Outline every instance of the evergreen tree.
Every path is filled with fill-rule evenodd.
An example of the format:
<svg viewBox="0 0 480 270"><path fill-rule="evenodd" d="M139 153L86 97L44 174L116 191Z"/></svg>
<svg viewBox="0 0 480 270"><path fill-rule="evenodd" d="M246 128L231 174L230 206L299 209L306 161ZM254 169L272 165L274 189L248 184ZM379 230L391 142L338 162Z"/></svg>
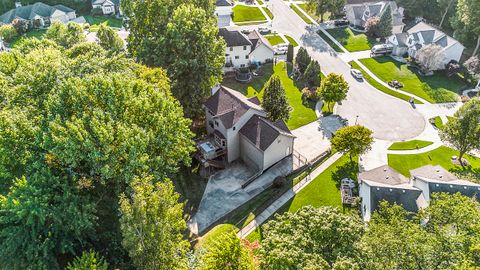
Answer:
<svg viewBox="0 0 480 270"><path fill-rule="evenodd" d="M289 118L289 110L290 110L284 88L278 75L273 75L270 79L264 91L263 100L262 105L267 113L267 117L272 121L282 120L287 121Z"/></svg>
<svg viewBox="0 0 480 270"><path fill-rule="evenodd" d="M389 36L392 35L392 30L393 26L392 21L392 12L391 7L389 4L381 16L378 25L378 36L384 38Z"/></svg>
<svg viewBox="0 0 480 270"><path fill-rule="evenodd" d="M321 85L321 69L319 64L316 60L312 60L314 61L311 61L306 70L304 74L304 79L306 83L306 86L311 89L315 89Z"/></svg>
<svg viewBox="0 0 480 270"><path fill-rule="evenodd" d="M115 52L119 52L123 50L124 44L123 40L119 37L115 30L114 30L110 27L103 24L101 24L98 30L97 35L97 36L99 40L99 45L103 48L108 51Z"/></svg>
<svg viewBox="0 0 480 270"><path fill-rule="evenodd" d="M287 62L291 63L293 62L294 52L294 48L292 44L290 44L288 45L287 58Z"/></svg>
<svg viewBox="0 0 480 270"><path fill-rule="evenodd" d="M84 252L86 251L84 251L80 257L76 257L73 262L69 263L67 267L65 268L68 270L106 270L108 269L108 265L104 258L102 257L97 253L93 251Z"/></svg>
<svg viewBox="0 0 480 270"><path fill-rule="evenodd" d="M301 47L298 52L296 56L295 61L298 67L300 72L303 74L306 70L308 66L311 61L311 58L305 48Z"/></svg>

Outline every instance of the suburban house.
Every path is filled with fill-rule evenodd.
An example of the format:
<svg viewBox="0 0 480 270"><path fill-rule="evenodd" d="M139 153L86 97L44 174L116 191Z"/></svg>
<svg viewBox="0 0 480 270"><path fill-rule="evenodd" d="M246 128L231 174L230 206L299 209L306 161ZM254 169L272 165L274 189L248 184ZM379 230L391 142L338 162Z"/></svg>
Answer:
<svg viewBox="0 0 480 270"><path fill-rule="evenodd" d="M225 67L227 68L231 67L236 68L246 67L250 64L262 64L273 60L274 54L274 50L266 38L265 38L256 30L249 33L247 35L237 30L229 30L226 28L219 28L219 35L226 41L226 62Z"/></svg>
<svg viewBox="0 0 480 270"><path fill-rule="evenodd" d="M386 165L359 174L359 194L362 199L362 213L364 221L369 221L373 212L378 209L380 202L385 201L403 206L408 212L415 212L428 206L432 192L444 192L453 194L458 192L463 195L472 197L480 195L480 185L475 183L459 179L454 175L450 173L440 166L427 165L410 171L411 179L405 177L387 165Z"/></svg>
<svg viewBox="0 0 480 270"><path fill-rule="evenodd" d="M63 5L59 5L51 6L40 2L30 5L23 6L18 2L16 2L16 8L12 9L0 16L0 24L10 24L16 19L27 21L31 27L46 27L50 25L53 21L59 21L65 23L76 19L76 12L72 9Z"/></svg>
<svg viewBox="0 0 480 270"><path fill-rule="evenodd" d="M219 86L212 89L213 94L204 104L206 119L206 125L208 136L206 140L202 141L197 144L201 154L200 159L205 166L216 165L219 161L230 163L239 159L249 166L253 168L258 172L262 172L286 157L292 155L293 149L294 137L286 125L283 121L272 122L266 119L266 114L260 105L258 97L248 98L236 91L223 86Z"/></svg>
<svg viewBox="0 0 480 270"><path fill-rule="evenodd" d="M375 16L380 17L386 10L389 5L392 13L392 33L402 33L405 25L403 22L404 14L403 16L404 10L402 7L398 7L395 1L386 1L364 0L347 0L345 7L346 17L350 24L355 28L360 29L364 29L366 23L368 19Z"/></svg>
<svg viewBox="0 0 480 270"><path fill-rule="evenodd" d="M114 15L118 13L120 13L120 0L92 0L92 9L97 9L102 11L103 15Z"/></svg>
<svg viewBox="0 0 480 270"><path fill-rule="evenodd" d="M218 26L219 27L227 27L231 25L231 17L233 13L233 3L229 0L216 0L215 16L216 15L217 16Z"/></svg>
<svg viewBox="0 0 480 270"><path fill-rule="evenodd" d="M432 26L424 22L420 22L406 32L394 34L387 39L387 43L393 44L393 54L398 55L402 55L407 54L411 57L415 57L417 51L426 45L432 44L436 44L442 47L444 58L442 62L443 66L453 60L459 62L465 47L461 43Z"/></svg>

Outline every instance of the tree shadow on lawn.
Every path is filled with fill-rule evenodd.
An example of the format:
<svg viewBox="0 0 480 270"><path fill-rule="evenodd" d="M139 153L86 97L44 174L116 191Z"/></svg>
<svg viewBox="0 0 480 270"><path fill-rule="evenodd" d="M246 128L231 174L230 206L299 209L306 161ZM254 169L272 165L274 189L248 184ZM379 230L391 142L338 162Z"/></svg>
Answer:
<svg viewBox="0 0 480 270"><path fill-rule="evenodd" d="M236 81L234 77L226 78L225 77L221 84L232 89L240 92L245 95L249 97L254 96L258 96L262 91L265 85L273 74L273 64L266 64L261 67L257 73L259 73L259 76L255 76L249 83L241 83ZM250 87L254 90L249 92Z"/></svg>
<svg viewBox="0 0 480 270"><path fill-rule="evenodd" d="M357 175L359 171L358 162L353 159L355 161L351 162L348 162L342 165L336 167L336 170L332 172L332 180L335 181L336 187L339 189L341 185L341 180L345 178L348 178L353 180L357 180Z"/></svg>

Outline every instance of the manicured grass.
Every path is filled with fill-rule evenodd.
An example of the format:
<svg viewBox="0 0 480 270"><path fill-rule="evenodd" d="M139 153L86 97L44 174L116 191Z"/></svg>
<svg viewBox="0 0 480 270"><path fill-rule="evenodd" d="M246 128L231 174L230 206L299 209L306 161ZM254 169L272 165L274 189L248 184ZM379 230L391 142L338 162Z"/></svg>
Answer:
<svg viewBox="0 0 480 270"><path fill-rule="evenodd" d="M343 52L343 50L335 43L326 35L321 31L320 30L316 33L319 34L322 39L329 44L330 47L337 52Z"/></svg>
<svg viewBox="0 0 480 270"><path fill-rule="evenodd" d="M402 90L418 96L430 102L437 103L457 101L458 97L458 94L461 89L467 86L467 84L457 77L453 77L449 78L442 73L438 72L431 76L421 76L415 72L405 64L395 61L389 57L379 57L375 58L359 59L363 64L385 82L388 82L392 80L398 80L404 84ZM424 83L429 86L427 90L423 85Z"/></svg>
<svg viewBox="0 0 480 270"><path fill-rule="evenodd" d="M266 19L265 21L253 21L243 22L239 22L235 23L235 25L240 26L256 25L267 23Z"/></svg>
<svg viewBox="0 0 480 270"><path fill-rule="evenodd" d="M298 7L293 4L290 5L290 6L294 12L298 14L307 24L311 24L312 22L308 17L304 15Z"/></svg>
<svg viewBox="0 0 480 270"><path fill-rule="evenodd" d="M281 43L284 43L284 41L281 36L275 35L268 35L264 37L269 41L272 46L274 46Z"/></svg>
<svg viewBox="0 0 480 270"><path fill-rule="evenodd" d="M412 141L397 142L392 144L388 149L389 150L409 150L420 149L430 145L434 143L429 141L415 140L410 140Z"/></svg>
<svg viewBox="0 0 480 270"><path fill-rule="evenodd" d="M45 29L39 29L37 30L32 30L26 33L25 36L21 37L18 37L14 39L10 42L10 47L13 48L14 48L20 44L23 39L27 38L31 38L33 37L38 39L42 39L45 34L47 30Z"/></svg>
<svg viewBox="0 0 480 270"><path fill-rule="evenodd" d="M289 43L290 44L295 47L299 46L298 45L297 41L293 38L287 35L285 35L285 36Z"/></svg>
<svg viewBox="0 0 480 270"><path fill-rule="evenodd" d="M339 188L341 179L346 178L357 179L358 167L357 159L355 157L353 163L350 162L349 155L345 154L311 182L303 189L289 202L281 209L285 211L294 212L304 206L311 205L315 207L327 206L342 207L341 196Z"/></svg>
<svg viewBox="0 0 480 270"><path fill-rule="evenodd" d="M331 104L333 103L324 102L322 106L322 113L324 116L329 115L331 115L333 112L333 108L334 110L335 103Z"/></svg>
<svg viewBox="0 0 480 270"><path fill-rule="evenodd" d="M262 7L262 8L267 15L268 15L270 19L273 19L274 18L273 14L270 10L270 9L266 7Z"/></svg>
<svg viewBox="0 0 480 270"><path fill-rule="evenodd" d="M368 50L375 44L375 40L368 38L365 34L361 33L354 33L350 28L346 27L345 28L341 28L327 29L326 31L331 35L341 44L345 47L345 49L351 52L359 51Z"/></svg>
<svg viewBox="0 0 480 270"><path fill-rule="evenodd" d="M259 0L257 0L257 2L259 5L263 5L265 3L263 1Z"/></svg>
<svg viewBox="0 0 480 270"><path fill-rule="evenodd" d="M91 27L99 26L101 24L105 24L108 26L116 28L122 28L122 20L118 19L114 17L100 16L93 16L87 15L83 17L86 19L87 23L89 23Z"/></svg>
<svg viewBox="0 0 480 270"><path fill-rule="evenodd" d="M436 116L434 119L434 126L438 128L439 129L443 128L444 124L440 116Z"/></svg>
<svg viewBox="0 0 480 270"><path fill-rule="evenodd" d="M217 240L219 236L220 236L225 233L233 232L237 232L238 230L236 227L230 224L221 224L216 226L209 231L200 238L199 242L195 245L195 249L204 248L206 248Z"/></svg>
<svg viewBox="0 0 480 270"><path fill-rule="evenodd" d="M316 15L314 5L304 4L298 4L298 6L302 9L312 18L317 22L321 21L320 20L320 16ZM330 20L331 14L328 12L326 12L323 17L324 21L326 21Z"/></svg>
<svg viewBox="0 0 480 270"><path fill-rule="evenodd" d="M407 177L410 177L410 170L424 166L429 164L434 165L439 165L448 170L455 173L466 176L469 179L479 182L480 178L480 159L469 155L465 155L464 158L470 161L471 167L465 170L462 169L461 166L454 165L451 161L451 157L459 155L458 151L444 146L438 148L426 153L407 155L400 155L388 154L388 163L391 167Z"/></svg>
<svg viewBox="0 0 480 270"><path fill-rule="evenodd" d="M315 112L315 104L313 103L306 106L302 103L301 92L295 85L294 81L287 75L287 64L290 69L291 65L284 62L281 62L273 67L273 73L279 76L284 87L290 105L292 109L290 113L290 118L287 123L287 126L292 130L312 122L317 119ZM258 96L260 100L262 100L263 94L263 88L270 77L268 75L271 71L267 70L270 65L266 65L263 69L264 75L260 77L254 78L254 80L248 84L242 84L237 82L233 79L228 79L224 80L223 84L228 87L241 92L249 97Z"/></svg>
<svg viewBox="0 0 480 270"><path fill-rule="evenodd" d="M233 21L236 22L260 21L262 21L266 20L265 16L264 16L259 7L252 7L241 5L236 5L233 9Z"/></svg>
<svg viewBox="0 0 480 270"><path fill-rule="evenodd" d="M408 102L409 102L411 96L406 95L397 91L391 89L383 85L374 79L361 68L356 62L352 61L348 63L352 66L352 68L362 71L363 76L366 81L371 85L377 89L389 95L399 98ZM416 99L414 99L414 103L417 104L422 104L424 103Z"/></svg>

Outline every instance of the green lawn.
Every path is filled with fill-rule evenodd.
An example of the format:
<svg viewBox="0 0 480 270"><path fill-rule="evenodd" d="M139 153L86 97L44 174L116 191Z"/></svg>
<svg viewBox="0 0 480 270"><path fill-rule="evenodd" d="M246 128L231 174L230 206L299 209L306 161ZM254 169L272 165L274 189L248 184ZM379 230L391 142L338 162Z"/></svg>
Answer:
<svg viewBox="0 0 480 270"><path fill-rule="evenodd" d="M308 17L304 15L298 7L292 4L290 6L294 12L298 14L307 24L311 24L312 22Z"/></svg>
<svg viewBox="0 0 480 270"><path fill-rule="evenodd" d="M279 76L285 89L288 100L292 110L290 113L290 118L287 123L288 127L292 130L312 122L317 119L315 112L315 104L311 103L306 106L302 103L301 91L296 87L294 81L288 77L285 62L281 62L273 67L273 73ZM268 70L271 65L265 65L262 71L264 75L256 78L251 82L247 84L242 84L237 82L233 79L228 79L224 80L223 84L228 87L241 92L249 97L258 96L261 101L262 99L264 86L272 74L272 70ZM288 64L289 70L292 66Z"/></svg>
<svg viewBox="0 0 480 270"><path fill-rule="evenodd" d="M47 30L45 29L40 29L36 30L32 30L26 33L25 36L21 37L18 37L14 39L10 42L10 47L13 48L14 48L19 45L24 38L29 38L33 37L38 39L42 39L45 34Z"/></svg>
<svg viewBox="0 0 480 270"><path fill-rule="evenodd" d="M275 35L268 35L264 37L269 41L269 43L273 46L274 46L281 43L284 43L284 41L281 36Z"/></svg>
<svg viewBox="0 0 480 270"><path fill-rule="evenodd" d="M215 242L218 237L225 233L233 232L237 232L238 230L236 227L230 224L221 224L216 226L209 231L201 237L195 246L195 250L196 249L202 248L200 247L206 248L213 243Z"/></svg>
<svg viewBox="0 0 480 270"><path fill-rule="evenodd" d="M454 165L451 161L451 157L459 155L458 151L444 146L440 147L427 153L407 155L400 155L388 154L388 164L393 168L405 176L410 177L410 170L424 166L429 164L434 165L439 165L450 171L464 176L469 179L476 181L480 181L480 159L469 155L464 156L470 163L472 166L464 171L460 166Z"/></svg>
<svg viewBox="0 0 480 270"><path fill-rule="evenodd" d="M241 5L236 5L233 9L233 21L236 22L243 22L258 21L262 21L266 20L265 16L264 16L259 7L252 7Z"/></svg>
<svg viewBox="0 0 480 270"><path fill-rule="evenodd" d="M346 27L344 28L340 28L328 29L327 32L331 35L350 52L369 50L375 44L375 40L368 38L365 34L361 33L354 33L350 28Z"/></svg>
<svg viewBox="0 0 480 270"><path fill-rule="evenodd" d="M293 38L287 35L285 35L286 39L288 40L289 44L293 45L295 47L299 46L298 45L297 41Z"/></svg>
<svg viewBox="0 0 480 270"><path fill-rule="evenodd" d="M302 9L311 17L317 22L321 21L320 20L320 16L316 15L315 11L315 7L311 5L307 4L298 4L298 6ZM326 12L323 17L324 21L329 21L331 16L329 12Z"/></svg>
<svg viewBox="0 0 480 270"><path fill-rule="evenodd" d="M284 211L294 212L304 206L311 205L315 207L327 206L342 207L341 196L339 188L341 179L346 178L357 179L358 167L358 163L354 161L353 164L350 162L348 153L334 163L318 176L303 189L290 201L281 209Z"/></svg>
<svg viewBox="0 0 480 270"><path fill-rule="evenodd" d="M259 0L257 0L257 2L259 5L263 5L265 3L263 1Z"/></svg>
<svg viewBox="0 0 480 270"><path fill-rule="evenodd" d="M335 43L326 35L320 30L316 33L320 35L320 36L334 51L339 52L343 52L343 50Z"/></svg>
<svg viewBox="0 0 480 270"><path fill-rule="evenodd" d="M436 73L432 76L421 76L415 72L405 64L395 61L389 57L379 57L375 58L368 58L359 60L369 69L385 82L388 82L392 80L398 80L404 84L402 90L411 93L424 99L430 102L437 103L450 102L458 100L458 95L459 91L467 86L467 84L457 77L453 77L449 78L441 73ZM424 82L428 87L423 87Z"/></svg>
<svg viewBox="0 0 480 270"><path fill-rule="evenodd" d="M270 10L270 9L266 7L262 7L262 8L269 17L271 19L275 18L274 17L273 14Z"/></svg>
<svg viewBox="0 0 480 270"><path fill-rule="evenodd" d="M122 26L122 20L114 17L100 16L93 16L87 15L85 16L84 16L87 22L88 23L89 23L91 27L95 28L95 27L100 25L101 24L105 24L108 26L116 28L121 28Z"/></svg>
<svg viewBox="0 0 480 270"><path fill-rule="evenodd" d="M429 141L415 140L410 140L412 141L397 142L392 144L388 149L389 150L411 150L423 148L432 144L434 143Z"/></svg>
<svg viewBox="0 0 480 270"><path fill-rule="evenodd" d="M440 116L436 116L434 119L434 126L438 128L439 129L443 128L444 124Z"/></svg>

